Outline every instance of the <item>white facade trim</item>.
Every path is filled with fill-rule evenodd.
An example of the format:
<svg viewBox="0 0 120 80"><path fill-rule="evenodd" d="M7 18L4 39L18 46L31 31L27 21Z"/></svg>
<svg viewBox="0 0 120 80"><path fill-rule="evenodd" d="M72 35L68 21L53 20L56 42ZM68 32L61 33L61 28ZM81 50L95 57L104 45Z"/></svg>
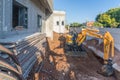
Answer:
<svg viewBox="0 0 120 80"><path fill-rule="evenodd" d="M53 11L54 14L66 14L65 11Z"/></svg>

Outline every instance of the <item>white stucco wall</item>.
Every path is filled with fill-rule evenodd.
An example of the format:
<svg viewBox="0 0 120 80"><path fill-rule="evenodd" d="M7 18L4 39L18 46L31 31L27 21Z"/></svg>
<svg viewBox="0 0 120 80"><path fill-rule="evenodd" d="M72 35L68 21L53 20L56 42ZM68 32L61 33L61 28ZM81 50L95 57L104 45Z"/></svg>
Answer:
<svg viewBox="0 0 120 80"><path fill-rule="evenodd" d="M46 21L46 36L51 38L52 40L53 38L53 13Z"/></svg>
<svg viewBox="0 0 120 80"><path fill-rule="evenodd" d="M47 26L46 31L46 36L51 38L52 40L53 38L53 31L59 33L64 33L65 31L65 12L63 11L53 11L53 13L46 21L46 28ZM59 25L57 25L57 20L59 23ZM62 25L62 20L64 23L64 25Z"/></svg>
<svg viewBox="0 0 120 80"><path fill-rule="evenodd" d="M65 12L63 11L54 11L53 14L54 14L53 19L53 31L57 32L58 33L64 33L65 31ZM59 23L59 25L57 25L57 20ZM62 20L64 23L64 25L62 25Z"/></svg>

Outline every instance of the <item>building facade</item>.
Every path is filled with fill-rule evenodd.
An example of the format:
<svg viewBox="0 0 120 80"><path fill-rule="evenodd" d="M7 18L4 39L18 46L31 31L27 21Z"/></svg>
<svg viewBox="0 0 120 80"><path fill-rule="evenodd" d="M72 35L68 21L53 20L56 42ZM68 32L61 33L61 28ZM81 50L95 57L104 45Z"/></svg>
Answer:
<svg viewBox="0 0 120 80"><path fill-rule="evenodd" d="M58 33L64 33L65 31L65 12L63 11L53 11L53 22L54 20L53 25L53 31L54 31Z"/></svg>
<svg viewBox="0 0 120 80"><path fill-rule="evenodd" d="M51 15L47 21L47 27L46 31L47 33L47 37L49 37L53 38L53 32L60 33L65 33L65 21L66 15L65 11L53 11L53 14Z"/></svg>
<svg viewBox="0 0 120 80"><path fill-rule="evenodd" d="M52 13L53 11L53 0L0 0L0 38L7 37L7 36L11 36L17 33L17 34L32 33L37 32L46 33L47 26L46 23L47 25L47 20Z"/></svg>
<svg viewBox="0 0 120 80"><path fill-rule="evenodd" d="M31 80L35 80L34 75L35 74L41 69L39 69L42 61L43 56L41 55L45 55L46 50L47 46L46 42L46 37L45 33L47 33L46 30L48 28L47 24L49 24L48 20L51 15L52 15L53 11L53 1L51 0L0 0L0 44L9 49L13 52L13 55L7 55L10 53L4 53L4 50L0 50L0 57L6 62L1 63L0 67L3 67L2 69L0 68L0 80L2 77L2 80L30 80L27 78L31 77ZM38 57L41 58L41 62L40 60L38 64ZM8 74L4 72L9 72ZM17 64L16 66L16 62L17 60ZM16 59L13 58L17 57L16 58ZM0 62L2 61L1 59ZM32 73L33 75L30 74ZM7 67L7 71L6 69ZM16 71L18 72L15 72ZM33 71L35 72L32 72ZM19 78L21 79L18 79Z"/></svg>

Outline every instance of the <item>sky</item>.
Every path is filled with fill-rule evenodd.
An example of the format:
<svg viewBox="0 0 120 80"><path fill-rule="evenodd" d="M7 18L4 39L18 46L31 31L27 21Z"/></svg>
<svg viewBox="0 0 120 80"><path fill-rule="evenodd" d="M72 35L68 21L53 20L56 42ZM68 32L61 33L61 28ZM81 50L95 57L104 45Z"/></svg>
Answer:
<svg viewBox="0 0 120 80"><path fill-rule="evenodd" d="M77 22L82 23L88 21L95 21L96 16L101 13L105 12L110 9L113 8L120 7L120 0L54 0L54 10L56 10L65 11L66 13L66 20L67 24L74 22Z"/></svg>

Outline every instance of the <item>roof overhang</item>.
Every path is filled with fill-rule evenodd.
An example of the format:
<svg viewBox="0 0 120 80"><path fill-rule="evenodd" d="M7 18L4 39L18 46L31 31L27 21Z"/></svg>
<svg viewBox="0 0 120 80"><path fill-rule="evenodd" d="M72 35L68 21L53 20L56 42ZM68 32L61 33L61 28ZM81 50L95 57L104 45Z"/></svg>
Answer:
<svg viewBox="0 0 120 80"><path fill-rule="evenodd" d="M53 0L39 0L44 8L46 9L44 10L50 13L50 14L53 13Z"/></svg>

